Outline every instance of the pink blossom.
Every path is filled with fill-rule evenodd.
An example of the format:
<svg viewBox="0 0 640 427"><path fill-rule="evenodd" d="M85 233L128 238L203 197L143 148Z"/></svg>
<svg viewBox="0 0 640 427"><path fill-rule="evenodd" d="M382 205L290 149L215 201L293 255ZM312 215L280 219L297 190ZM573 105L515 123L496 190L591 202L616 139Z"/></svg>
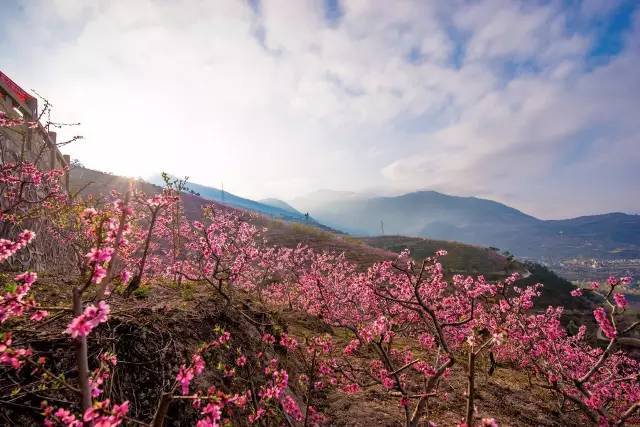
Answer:
<svg viewBox="0 0 640 427"><path fill-rule="evenodd" d="M94 267L91 281L96 284L100 284L102 280L106 277L107 273L106 269L100 265L95 265Z"/></svg>
<svg viewBox="0 0 640 427"><path fill-rule="evenodd" d="M127 284L132 276L131 272L130 272L127 270L123 270L120 275L120 280L123 284Z"/></svg>
<svg viewBox="0 0 640 427"><path fill-rule="evenodd" d="M268 333L266 333L262 335L262 341L267 344L274 344L275 342L276 341L274 336Z"/></svg>
<svg viewBox="0 0 640 427"><path fill-rule="evenodd" d="M614 293L613 298L615 302L615 303L619 308L623 310L627 307L628 303L624 294L618 293Z"/></svg>
<svg viewBox="0 0 640 427"><path fill-rule="evenodd" d="M195 353L192 357L192 361L195 375L199 375L203 372L205 368L205 364L204 360L201 355Z"/></svg>
<svg viewBox="0 0 640 427"><path fill-rule="evenodd" d="M110 402L108 398L107 400L94 402L93 406L87 409L84 414L83 419L85 422L90 423L97 427L115 427L120 425L128 412L129 401L125 401L120 405L115 404L111 409L110 406Z"/></svg>
<svg viewBox="0 0 640 427"><path fill-rule="evenodd" d="M107 262L111 259L114 249L109 247L104 248L93 248L90 252L86 254L86 257L90 263L102 263Z"/></svg>
<svg viewBox="0 0 640 427"><path fill-rule="evenodd" d="M242 367L247 363L247 359L246 356L242 355L236 359L236 362L235 362L238 367Z"/></svg>
<svg viewBox="0 0 640 427"><path fill-rule="evenodd" d="M596 320L598 324L607 338L612 339L616 337L617 333L610 321L605 310L601 307L596 309L593 313Z"/></svg>
<svg viewBox="0 0 640 427"><path fill-rule="evenodd" d="M99 301L97 308L95 305L91 305L85 308L83 314L73 319L67 328L65 332L69 334L74 338L85 336L89 334L93 328L95 328L98 324L106 322L111 308L103 301Z"/></svg>
<svg viewBox="0 0 640 427"><path fill-rule="evenodd" d="M96 378L89 378L89 385L91 392L92 397L98 397L102 392L101 387L104 381L104 379L100 376Z"/></svg>
<svg viewBox="0 0 640 427"><path fill-rule="evenodd" d="M224 331L218 339L218 343L222 345L226 343L231 339L231 335L228 331Z"/></svg>
<svg viewBox="0 0 640 427"><path fill-rule="evenodd" d="M54 413L55 417L63 424L68 427L80 426L81 424L73 414L69 411L63 408L59 408Z"/></svg>
<svg viewBox="0 0 640 427"><path fill-rule="evenodd" d="M212 425L219 425L217 424L220 420L222 415L221 405L217 404L210 403L203 408L202 413L211 424Z"/></svg>
<svg viewBox="0 0 640 427"><path fill-rule="evenodd" d="M37 279L37 274L33 272L25 272L23 273L18 275L14 278L17 282L21 282L25 285L32 285Z"/></svg>
<svg viewBox="0 0 640 427"><path fill-rule="evenodd" d="M194 377L194 372L192 368L187 368L185 365L181 366L177 375L176 380L181 384L181 390L183 395L187 395L189 391L190 384Z"/></svg>
<svg viewBox="0 0 640 427"><path fill-rule="evenodd" d="M117 363L117 356L113 353L109 352L105 352L100 355L100 360L109 364L114 367Z"/></svg>
<svg viewBox="0 0 640 427"><path fill-rule="evenodd" d="M34 321L40 321L49 315L49 312L45 310L36 310L30 317L30 319Z"/></svg>
<svg viewBox="0 0 640 427"><path fill-rule="evenodd" d="M395 383L393 379L390 377L385 375L382 379L382 384L385 388L390 389L394 388L395 387Z"/></svg>
<svg viewBox="0 0 640 427"><path fill-rule="evenodd" d="M570 295L574 297L579 297L583 295L583 290L580 288L576 288L570 292Z"/></svg>
<svg viewBox="0 0 640 427"><path fill-rule="evenodd" d="M431 349L435 346L435 341L434 337L430 334L423 334L419 336L419 341L422 347L426 349Z"/></svg>
<svg viewBox="0 0 640 427"><path fill-rule="evenodd" d="M121 418L127 415L129 408L129 401L126 401L119 405L115 404L114 405L112 411L117 417Z"/></svg>
<svg viewBox="0 0 640 427"><path fill-rule="evenodd" d="M284 332L281 336L280 340L280 344L286 348L290 351L292 351L296 349L298 344L296 339L295 338L290 336L285 333Z"/></svg>
<svg viewBox="0 0 640 427"><path fill-rule="evenodd" d="M18 236L16 240L12 241L4 238L0 239L0 262L10 257L23 248L32 241L35 237L35 232L28 230L23 230Z"/></svg>
<svg viewBox="0 0 640 427"><path fill-rule="evenodd" d="M345 393L349 394L353 394L357 393L361 390L359 385L355 383L351 383L342 387L342 389Z"/></svg>
<svg viewBox="0 0 640 427"><path fill-rule="evenodd" d="M359 348L360 344L360 340L354 339L350 341L350 343L344 348L343 353L343 354L349 356L353 355L355 351Z"/></svg>
<svg viewBox="0 0 640 427"><path fill-rule="evenodd" d="M282 406L284 410L293 420L298 422L302 421L303 417L302 413L298 405L295 401L291 396L287 395L281 401Z"/></svg>

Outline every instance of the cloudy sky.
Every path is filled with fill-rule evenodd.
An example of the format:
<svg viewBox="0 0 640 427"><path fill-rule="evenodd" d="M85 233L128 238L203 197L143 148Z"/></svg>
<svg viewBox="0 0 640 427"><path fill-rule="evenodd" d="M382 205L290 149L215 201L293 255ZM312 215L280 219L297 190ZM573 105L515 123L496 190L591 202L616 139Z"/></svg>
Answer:
<svg viewBox="0 0 640 427"><path fill-rule="evenodd" d="M0 0L0 69L27 89L35 89L53 102L57 120L82 122L83 142L65 150L88 167L131 176L148 176L161 170L191 177L191 181L219 187L221 181L230 192L253 198L272 196L288 199L322 188L389 194L425 189L491 198L547 219L611 211L640 212L640 9L636 0L493 1L231 0Z"/></svg>

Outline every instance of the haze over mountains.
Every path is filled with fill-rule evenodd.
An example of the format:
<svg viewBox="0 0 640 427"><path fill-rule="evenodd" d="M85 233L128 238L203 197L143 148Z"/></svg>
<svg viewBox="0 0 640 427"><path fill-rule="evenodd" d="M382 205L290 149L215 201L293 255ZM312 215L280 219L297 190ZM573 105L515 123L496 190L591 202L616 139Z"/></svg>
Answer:
<svg viewBox="0 0 640 427"><path fill-rule="evenodd" d="M611 213L558 220L542 220L499 202L475 197L452 196L434 191L419 191L391 197L371 197L348 191L319 190L294 199L289 203L277 198L269 198L256 201L238 196L216 188L189 182L188 187L207 199L289 221L304 223L318 227L338 230L357 236L397 235L463 242L508 251L519 257L554 263L563 260L574 258L593 258L601 260L640 259L640 215L620 213ZM162 184L159 174L149 180L156 184Z"/></svg>
<svg viewBox="0 0 640 427"><path fill-rule="evenodd" d="M303 215L302 213L294 208L289 204L279 199L273 198L267 198L265 199L258 200L258 202L268 206L274 207L291 213L297 215Z"/></svg>
<svg viewBox="0 0 640 427"><path fill-rule="evenodd" d="M433 191L420 191L393 197L363 197L353 193L335 192L325 190L292 201L293 206L308 211L319 221L329 226L357 235L395 234L457 241L474 244L497 247L522 257L549 260L578 257L590 257L603 259L640 258L640 216L621 213L613 213L560 220L541 220L504 204L480 198L452 196Z"/></svg>
<svg viewBox="0 0 640 427"><path fill-rule="evenodd" d="M225 204L234 207L256 212L270 216L274 218L290 221L306 223L323 228L325 228L313 218L307 216L281 200L275 199L265 199L260 201L256 201L238 196L232 193L217 188L189 182L187 187L205 199ZM149 178L149 182L158 185L163 185L163 178L158 174Z"/></svg>

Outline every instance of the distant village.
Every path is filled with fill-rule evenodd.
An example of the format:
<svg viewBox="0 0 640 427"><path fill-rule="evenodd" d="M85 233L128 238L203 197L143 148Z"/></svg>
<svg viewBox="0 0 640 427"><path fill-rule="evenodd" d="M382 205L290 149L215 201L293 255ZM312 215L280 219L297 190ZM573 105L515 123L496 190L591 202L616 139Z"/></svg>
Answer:
<svg viewBox="0 0 640 427"><path fill-rule="evenodd" d="M550 268L557 273L568 280L575 282L581 282L597 280L605 280L610 276L631 276L634 280L634 288L638 289L640 274L640 259L617 259L613 260L607 259L581 258L572 258L545 264Z"/></svg>

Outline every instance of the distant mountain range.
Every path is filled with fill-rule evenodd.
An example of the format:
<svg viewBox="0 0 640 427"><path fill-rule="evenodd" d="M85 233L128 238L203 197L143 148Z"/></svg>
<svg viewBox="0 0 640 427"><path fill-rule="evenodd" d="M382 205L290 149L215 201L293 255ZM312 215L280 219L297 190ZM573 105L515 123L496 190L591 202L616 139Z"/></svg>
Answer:
<svg viewBox="0 0 640 427"><path fill-rule="evenodd" d="M320 190L287 202L274 198L253 201L216 188L190 182L187 186L203 198L279 219L307 224L333 231L337 230L359 236L397 235L454 241L494 248L510 252L519 257L554 263L563 260L574 258L594 258L604 260L640 258L640 216L621 213L612 213L559 220L542 220L499 202L480 198L452 196L433 191L420 191L393 197L368 197L352 192ZM158 175L150 179L151 183L162 184L162 178Z"/></svg>
<svg viewBox="0 0 640 427"><path fill-rule="evenodd" d="M252 211L278 219L303 223L326 229L325 227L313 218L300 212L285 202L278 199L265 199L262 201L256 201L238 196L220 189L190 182L188 182L187 187L205 199L228 205L234 207ZM160 175L155 175L148 179L149 182L158 185L165 184Z"/></svg>
<svg viewBox="0 0 640 427"><path fill-rule="evenodd" d="M356 194L324 190L292 201L292 205L309 212L319 221L327 225L353 234L367 236L396 234L458 241L467 243L500 248L521 257L550 261L578 257L584 257L604 259L640 258L640 216L617 213L588 216L562 220L541 220L504 204L480 198L451 196L433 191L421 191L394 197L361 197Z"/></svg>

